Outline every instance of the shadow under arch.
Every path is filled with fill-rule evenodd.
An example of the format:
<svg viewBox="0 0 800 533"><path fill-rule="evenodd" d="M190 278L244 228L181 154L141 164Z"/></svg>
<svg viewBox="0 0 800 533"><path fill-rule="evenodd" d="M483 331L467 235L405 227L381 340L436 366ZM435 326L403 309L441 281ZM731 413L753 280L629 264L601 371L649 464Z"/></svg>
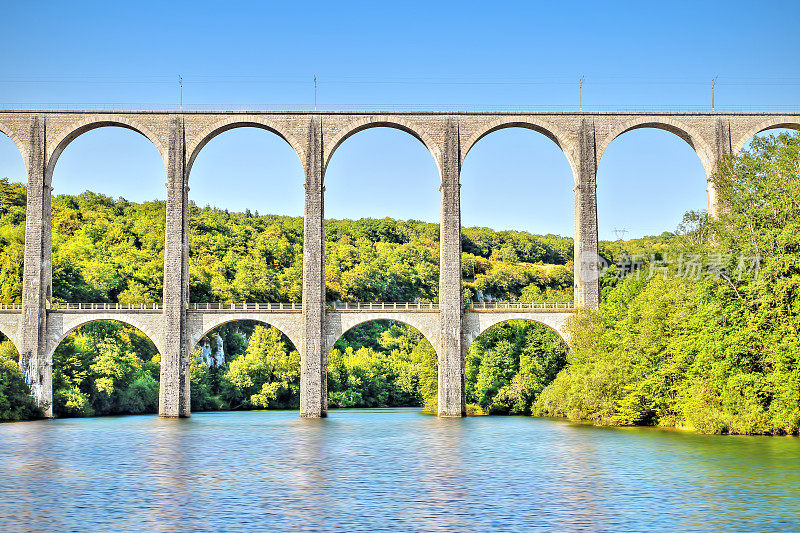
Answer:
<svg viewBox="0 0 800 533"><path fill-rule="evenodd" d="M639 129L656 129L668 132L683 140L694 150L704 169L708 179L714 171L713 150L703 139L699 132L690 126L678 120L665 117L639 117L617 126L609 131L604 137L598 135L597 139L603 139L597 143L596 154L596 165L599 169L601 159L609 145L617 138L628 132Z"/></svg>
<svg viewBox="0 0 800 533"><path fill-rule="evenodd" d="M779 129L784 129L800 131L800 121L793 120L780 117L771 117L751 128L738 139L732 147L732 155L735 156L758 134L772 130Z"/></svg>
<svg viewBox="0 0 800 533"><path fill-rule="evenodd" d="M92 117L76 124L71 125L71 129L59 140L52 151L48 156L45 178L46 184L51 185L54 171L59 158L68 145L83 134L93 130L105 127L118 127L136 132L148 139L158 151L162 159L165 173L168 165L167 151L165 146L150 128L143 124L125 117L117 116Z"/></svg>
<svg viewBox="0 0 800 533"><path fill-rule="evenodd" d="M196 139L197 143L192 149L187 161L186 168L186 176L188 181L193 165L197 157L205 146L216 137L223 133L234 129L245 128L254 128L267 131L276 135L283 140L290 146L297 156L302 167L305 168L305 151L299 141L287 132L281 130L278 125L261 118L244 119L240 118L229 118L220 121L210 126L200 133Z"/></svg>
<svg viewBox="0 0 800 533"><path fill-rule="evenodd" d="M348 139L359 132L374 128L387 128L394 129L405 132L421 142L431 155L437 168L440 177L441 175L441 165L439 149L433 139L425 133L417 130L414 126L401 119L395 118L375 118L369 117L347 124L342 131L333 136L330 142L330 148L325 150L325 156L323 164L323 180L333 155L340 146Z"/></svg>
<svg viewBox="0 0 800 533"><path fill-rule="evenodd" d="M463 144L463 150L461 158L462 167L465 162L468 154L477 143L485 137L495 132L506 129L513 128L525 129L534 131L543 135L555 143L557 147L561 150L570 166L573 176L574 184L577 185L578 167L576 162L575 155L571 149L566 134L553 124L540 120L508 118L506 119L499 119L477 132Z"/></svg>

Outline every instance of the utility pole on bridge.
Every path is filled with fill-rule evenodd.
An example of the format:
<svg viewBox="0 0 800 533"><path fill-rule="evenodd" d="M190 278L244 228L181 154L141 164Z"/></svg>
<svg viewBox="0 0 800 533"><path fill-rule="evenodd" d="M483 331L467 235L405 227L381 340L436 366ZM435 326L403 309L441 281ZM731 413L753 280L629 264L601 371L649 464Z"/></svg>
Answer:
<svg viewBox="0 0 800 533"><path fill-rule="evenodd" d="M714 100L715 92L715 87L717 80L718 76L715 76L711 81L711 111L714 112L715 110L715 104Z"/></svg>

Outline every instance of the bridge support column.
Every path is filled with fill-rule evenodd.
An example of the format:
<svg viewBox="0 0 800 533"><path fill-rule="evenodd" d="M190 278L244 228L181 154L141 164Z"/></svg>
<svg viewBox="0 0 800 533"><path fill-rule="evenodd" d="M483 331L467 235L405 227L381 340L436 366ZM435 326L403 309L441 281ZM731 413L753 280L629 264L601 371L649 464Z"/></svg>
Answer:
<svg viewBox="0 0 800 533"><path fill-rule="evenodd" d="M159 402L159 416L166 418L190 417L190 384L189 361L190 353L187 317L189 298L188 267L189 256L188 237L188 185L185 173L185 138L183 118L178 116L171 118L168 149L166 216L165 228L163 316L164 322L164 351L161 355Z"/></svg>
<svg viewBox="0 0 800 533"><path fill-rule="evenodd" d="M28 146L28 174L23 285L23 310L19 366L45 416L52 417L52 362L48 357L46 331L47 307L52 298L52 267L51 186L47 175L46 138L46 127L44 118L32 117L30 127L30 142Z"/></svg>
<svg viewBox="0 0 800 533"><path fill-rule="evenodd" d="M718 118L716 124L715 131L714 160L711 169L708 170L707 181L708 185L707 189L708 197L708 213L711 219L717 219L719 211L717 192L714 184L711 180L718 167L719 163L726 157L732 153L732 144L730 127L730 123L728 119Z"/></svg>
<svg viewBox="0 0 800 533"><path fill-rule="evenodd" d="M596 181L596 166L597 166L594 122L583 118L580 126L578 150L578 173L574 196L575 204L574 274L574 302L576 307L587 307L591 309L598 309L600 300L599 287L599 262Z"/></svg>
<svg viewBox="0 0 800 533"><path fill-rule="evenodd" d="M327 349L325 333L325 305L326 301L324 255L324 194L323 143L320 116L314 116L311 120L308 133L305 168L306 173L305 188L303 271L303 306L304 332L301 349L300 410L300 416L308 418L327 417Z"/></svg>
<svg viewBox="0 0 800 533"><path fill-rule="evenodd" d="M460 152L459 129L457 119L451 117L446 124L442 155L440 246L439 302L440 308L440 347L438 371L438 416L443 417L462 417L466 415L465 376L464 371L464 355L462 351L462 308L461 259L460 177Z"/></svg>

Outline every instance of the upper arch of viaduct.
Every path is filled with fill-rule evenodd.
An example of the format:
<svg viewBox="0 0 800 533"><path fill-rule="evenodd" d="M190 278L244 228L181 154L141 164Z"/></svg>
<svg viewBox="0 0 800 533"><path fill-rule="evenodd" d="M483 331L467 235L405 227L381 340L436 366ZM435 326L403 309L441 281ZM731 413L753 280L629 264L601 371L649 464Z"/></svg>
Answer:
<svg viewBox="0 0 800 533"><path fill-rule="evenodd" d="M579 133L583 121L589 120L594 126L596 163L614 139L628 131L641 128L656 128L671 132L688 143L696 152L709 176L714 170L716 158L725 153L738 153L753 136L760 132L776 128L800 129L800 114L743 113L738 114L686 113L453 113L399 113L383 114L359 113L261 112L257 113L217 112L188 112L180 114L184 122L187 174L200 151L211 139L227 130L240 127L257 127L276 133L292 147L304 168L308 166L306 145L309 137L309 123L312 116L321 117L323 141L322 166L326 167L337 148L351 136L372 127L390 127L405 131L419 140L430 152L438 168L442 168L443 134L448 118L457 118L459 132L460 164L478 140L497 130L513 127L532 129L551 139L564 153L576 177L579 170ZM0 131L11 139L19 150L27 167L32 117L43 117L46 125L46 176L51 177L59 156L70 143L82 134L97 128L111 126L127 128L139 133L151 141L167 165L170 121L177 113L161 112L90 112L0 111Z"/></svg>

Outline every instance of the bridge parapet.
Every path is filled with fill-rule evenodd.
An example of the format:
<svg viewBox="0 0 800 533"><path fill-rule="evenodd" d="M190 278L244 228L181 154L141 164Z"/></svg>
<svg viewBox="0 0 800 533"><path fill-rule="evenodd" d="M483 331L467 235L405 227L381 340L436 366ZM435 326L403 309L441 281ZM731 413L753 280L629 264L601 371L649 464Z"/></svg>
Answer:
<svg viewBox="0 0 800 533"><path fill-rule="evenodd" d="M262 303L246 302L244 303L190 303L188 309L190 311L220 311L224 312L231 311L267 311L271 312L278 311L286 311L301 312L303 309L302 303L293 302L283 303Z"/></svg>
<svg viewBox="0 0 800 533"><path fill-rule="evenodd" d="M440 304L436 303L408 302L332 302L328 304L329 311L342 311L346 312L353 311L415 311L438 312Z"/></svg>
<svg viewBox="0 0 800 533"><path fill-rule="evenodd" d="M470 303L465 306L465 310L479 312L483 311L502 312L510 311L533 312L565 312L569 313L574 312L575 307L573 302L535 302L527 303L505 302L483 303Z"/></svg>
<svg viewBox="0 0 800 533"><path fill-rule="evenodd" d="M163 311L163 303L64 303L54 302L48 307L47 311L72 312L99 312L118 311L133 312L137 311L148 312L159 312Z"/></svg>

